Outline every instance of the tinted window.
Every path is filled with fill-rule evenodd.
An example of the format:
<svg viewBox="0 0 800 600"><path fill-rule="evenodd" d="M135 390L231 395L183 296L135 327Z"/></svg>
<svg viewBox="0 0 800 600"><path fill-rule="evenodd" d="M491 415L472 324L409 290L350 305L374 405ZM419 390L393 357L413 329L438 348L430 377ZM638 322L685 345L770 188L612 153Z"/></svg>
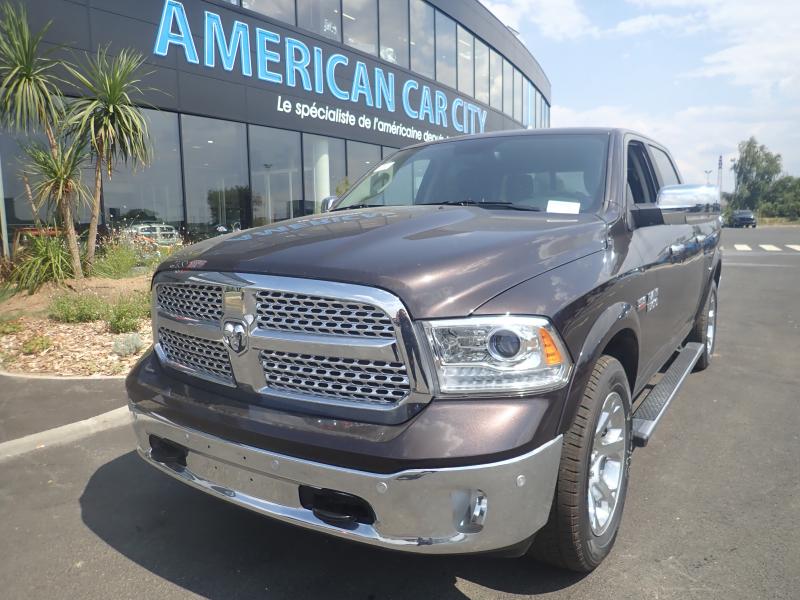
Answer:
<svg viewBox="0 0 800 600"><path fill-rule="evenodd" d="M409 18L408 5L407 1L389 0L380 0L379 9L380 27L380 55L383 60L392 63L408 68L409 64Z"/></svg>
<svg viewBox="0 0 800 600"><path fill-rule="evenodd" d="M491 107L499 110L503 110L503 60L501 56L492 49L490 52L490 101Z"/></svg>
<svg viewBox="0 0 800 600"><path fill-rule="evenodd" d="M678 175L677 171L669 157L665 152L658 148L651 146L651 153L660 175L661 185L676 185L680 183L680 179Z"/></svg>
<svg viewBox="0 0 800 600"><path fill-rule="evenodd" d="M456 87L456 25L454 21L440 12L436 11L435 27L436 35L436 79L440 82L454 88Z"/></svg>
<svg viewBox="0 0 800 600"><path fill-rule="evenodd" d="M251 125L249 131L250 153L250 174L252 189L253 226L263 225L279 220L301 215L303 194L301 172L301 143L300 134L296 132Z"/></svg>
<svg viewBox="0 0 800 600"><path fill-rule="evenodd" d="M340 207L358 204L398 205L402 204L479 203L499 203L495 208L510 204L523 209L565 213L592 212L599 207L603 196L608 138L604 135L521 135L510 137L493 137L461 140L435 144L417 149L401 150L375 169L340 203Z"/></svg>
<svg viewBox="0 0 800 600"><path fill-rule="evenodd" d="M346 192L349 186L346 176L345 155L345 144L344 140L308 134L303 134L305 213L317 213L321 211L321 203L324 198L334 195L340 195Z"/></svg>
<svg viewBox="0 0 800 600"><path fill-rule="evenodd" d="M435 75L436 58L434 52L434 9L422 0L410 0L411 39L410 46L411 69L422 75L434 79Z"/></svg>
<svg viewBox="0 0 800 600"><path fill-rule="evenodd" d="M242 0L242 6L246 8L287 23L295 25L295 4L294 0Z"/></svg>
<svg viewBox="0 0 800 600"><path fill-rule="evenodd" d="M342 0L343 12L342 16L344 43L369 54L377 54L378 48L378 15L377 0Z"/></svg>
<svg viewBox="0 0 800 600"><path fill-rule="evenodd" d="M298 25L313 32L329 38L341 41L341 20L339 12L339 0L297 0L297 11Z"/></svg>
<svg viewBox="0 0 800 600"><path fill-rule="evenodd" d="M180 156L177 114L143 109L148 122L153 154L150 165L143 169L120 163L116 166L111 179L105 179L103 185L103 199L107 224L111 227L128 227L139 222L165 222L179 226L184 217L183 211Z"/></svg>
<svg viewBox="0 0 800 600"><path fill-rule="evenodd" d="M458 25L457 32L458 76L458 87L459 91L470 96L474 95L474 39L472 35L462 27Z"/></svg>
<svg viewBox="0 0 800 600"><path fill-rule="evenodd" d="M638 142L632 142L628 144L627 167L627 190L628 202L633 204L654 203L656 199L656 191L651 172L650 166L644 146Z"/></svg>
<svg viewBox="0 0 800 600"><path fill-rule="evenodd" d="M182 143L185 173L187 213L186 218L188 231L192 238L199 239L231 231L241 226L242 214L248 203L249 191L245 125L214 119L182 115Z"/></svg>
<svg viewBox="0 0 800 600"><path fill-rule="evenodd" d="M476 39L475 44L474 58L475 62L475 98L480 101L488 105L490 100L489 93L489 48L480 41Z"/></svg>

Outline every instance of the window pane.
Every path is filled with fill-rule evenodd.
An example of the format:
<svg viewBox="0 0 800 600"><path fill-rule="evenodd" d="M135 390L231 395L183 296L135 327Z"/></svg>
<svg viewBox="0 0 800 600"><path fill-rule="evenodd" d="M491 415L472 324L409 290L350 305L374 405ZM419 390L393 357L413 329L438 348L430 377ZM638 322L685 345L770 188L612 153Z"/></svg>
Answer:
<svg viewBox="0 0 800 600"><path fill-rule="evenodd" d="M381 146L351 141L347 141L347 180L351 186L365 173L370 169L375 167L381 161Z"/></svg>
<svg viewBox="0 0 800 600"><path fill-rule="evenodd" d="M661 176L662 185L676 185L680 183L680 181L676 170L668 155L663 151L658 148L651 146L650 149L658 170Z"/></svg>
<svg viewBox="0 0 800 600"><path fill-rule="evenodd" d="M123 228L142 223L167 223L179 229L184 218L183 211L178 122L178 114L145 109L143 110L148 122L153 154L149 168L135 168L130 165L118 164L111 179L105 179L103 185L103 197L107 226L114 228Z"/></svg>
<svg viewBox="0 0 800 600"><path fill-rule="evenodd" d="M24 185L20 175L26 163L26 159L19 142L24 144L36 142L46 146L47 142L46 137L42 134L32 134L27 137L13 135L3 130L0 134L0 158L2 162L3 200L5 204L6 217L8 225L9 249L13 243L15 230L22 227L28 227L34 225L33 209L25 191ZM38 212L40 220L52 223L52 216L47 215L47 211L43 206ZM93 182L93 176L88 181Z"/></svg>
<svg viewBox="0 0 800 600"><path fill-rule="evenodd" d="M313 32L341 42L341 21L339 11L339 0L297 0L297 11L298 25Z"/></svg>
<svg viewBox="0 0 800 600"><path fill-rule="evenodd" d="M479 101L489 104L490 99L489 94L489 50L487 46L480 41L476 39L474 52L475 68L475 98Z"/></svg>
<svg viewBox="0 0 800 600"><path fill-rule="evenodd" d="M522 98L523 112L522 123L524 127L528 128L530 121L530 95L531 85L528 80L523 78L523 100Z"/></svg>
<svg viewBox="0 0 800 600"><path fill-rule="evenodd" d="M377 0L343 0L343 24L344 42L348 45L367 53L377 55L378 45L378 23Z"/></svg>
<svg viewBox="0 0 800 600"><path fill-rule="evenodd" d="M334 195L342 195L349 187L345 172L345 144L344 140L308 134L303 134L303 143L305 206L305 213L321 213L321 203L324 198Z"/></svg>
<svg viewBox="0 0 800 600"><path fill-rule="evenodd" d="M422 75L432 79L435 78L434 29L434 9L422 0L410 0L411 21L412 25L411 30L411 69Z"/></svg>
<svg viewBox="0 0 800 600"><path fill-rule="evenodd" d="M456 25L454 21L437 10L435 23L436 35L436 79L443 84L456 88Z"/></svg>
<svg viewBox="0 0 800 600"><path fill-rule="evenodd" d="M509 116L513 116L513 69L511 65L507 60L503 59L503 112Z"/></svg>
<svg viewBox="0 0 800 600"><path fill-rule="evenodd" d="M502 57L492 49L490 52L490 75L491 89L490 87L491 106L496 109L502 110L503 106L502 99L503 88Z"/></svg>
<svg viewBox="0 0 800 600"><path fill-rule="evenodd" d="M522 88L523 80L521 73L515 69L514 72L514 108L513 112L515 121L521 122L523 117L523 92Z"/></svg>
<svg viewBox="0 0 800 600"><path fill-rule="evenodd" d="M199 239L231 231L241 226L242 214L247 205L250 193L248 181L245 125L214 119L182 115L182 144L184 161L187 210L186 221L190 238Z"/></svg>
<svg viewBox="0 0 800 600"><path fill-rule="evenodd" d="M380 45L380 56L383 60L408 68L409 64L409 42L408 38L409 28L409 19L408 4L406 0L380 0L379 11Z"/></svg>
<svg viewBox="0 0 800 600"><path fill-rule="evenodd" d="M536 89L535 94L535 114L534 112L535 120L535 128L541 128L542 126L542 101L541 94Z"/></svg>
<svg viewBox="0 0 800 600"><path fill-rule="evenodd" d="M473 47L474 39L472 35L466 30L458 25L457 32L458 72L458 90L473 97L475 91L474 86L474 51Z"/></svg>
<svg viewBox="0 0 800 600"><path fill-rule="evenodd" d="M250 153L250 175L252 190L253 226L263 225L279 220L291 218L302 214L301 147L300 134L296 132L251 125L249 131Z"/></svg>
<svg viewBox="0 0 800 600"><path fill-rule="evenodd" d="M242 6L246 8L287 23L295 25L295 5L294 0L242 0Z"/></svg>
<svg viewBox="0 0 800 600"><path fill-rule="evenodd" d="M395 153L399 149L391 147L383 146L381 148L381 155L382 159L385 159L389 157Z"/></svg>

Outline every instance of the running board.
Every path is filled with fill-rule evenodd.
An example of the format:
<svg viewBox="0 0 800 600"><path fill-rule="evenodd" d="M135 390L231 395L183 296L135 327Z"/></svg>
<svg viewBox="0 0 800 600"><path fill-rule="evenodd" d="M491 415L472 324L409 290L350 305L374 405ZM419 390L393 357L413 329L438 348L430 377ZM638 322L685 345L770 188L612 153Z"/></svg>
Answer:
<svg viewBox="0 0 800 600"><path fill-rule="evenodd" d="M693 369L705 349L702 343L689 343L684 346L659 382L649 393L642 403L633 414L632 427L634 445L638 447L646 446L656 427L683 383L686 377Z"/></svg>

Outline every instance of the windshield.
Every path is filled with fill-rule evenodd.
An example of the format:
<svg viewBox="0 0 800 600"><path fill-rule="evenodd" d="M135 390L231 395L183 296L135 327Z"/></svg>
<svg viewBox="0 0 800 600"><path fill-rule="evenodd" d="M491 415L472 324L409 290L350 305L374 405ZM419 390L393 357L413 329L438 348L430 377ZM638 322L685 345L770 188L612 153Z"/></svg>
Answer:
<svg viewBox="0 0 800 600"><path fill-rule="evenodd" d="M429 204L476 204L488 209L510 209L572 214L594 212L599 208L604 194L608 136L604 134L538 134L460 139L397 152L370 172L337 204L335 210L369 206L395 206Z"/></svg>

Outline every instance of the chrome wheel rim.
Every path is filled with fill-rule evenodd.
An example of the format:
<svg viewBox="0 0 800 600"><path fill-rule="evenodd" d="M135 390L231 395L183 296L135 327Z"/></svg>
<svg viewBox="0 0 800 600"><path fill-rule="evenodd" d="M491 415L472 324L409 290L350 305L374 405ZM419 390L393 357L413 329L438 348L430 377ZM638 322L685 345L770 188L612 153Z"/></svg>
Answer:
<svg viewBox="0 0 800 600"><path fill-rule="evenodd" d="M707 319L706 344L706 349L708 357L712 354L714 346L715 331L716 325L716 293L712 292L710 298Z"/></svg>
<svg viewBox="0 0 800 600"><path fill-rule="evenodd" d="M610 392L605 399L597 422L590 461L588 488L588 509L590 526L594 535L599 536L605 533L613 519L620 497L624 482L627 453L627 433L625 409L621 395L616 392Z"/></svg>

